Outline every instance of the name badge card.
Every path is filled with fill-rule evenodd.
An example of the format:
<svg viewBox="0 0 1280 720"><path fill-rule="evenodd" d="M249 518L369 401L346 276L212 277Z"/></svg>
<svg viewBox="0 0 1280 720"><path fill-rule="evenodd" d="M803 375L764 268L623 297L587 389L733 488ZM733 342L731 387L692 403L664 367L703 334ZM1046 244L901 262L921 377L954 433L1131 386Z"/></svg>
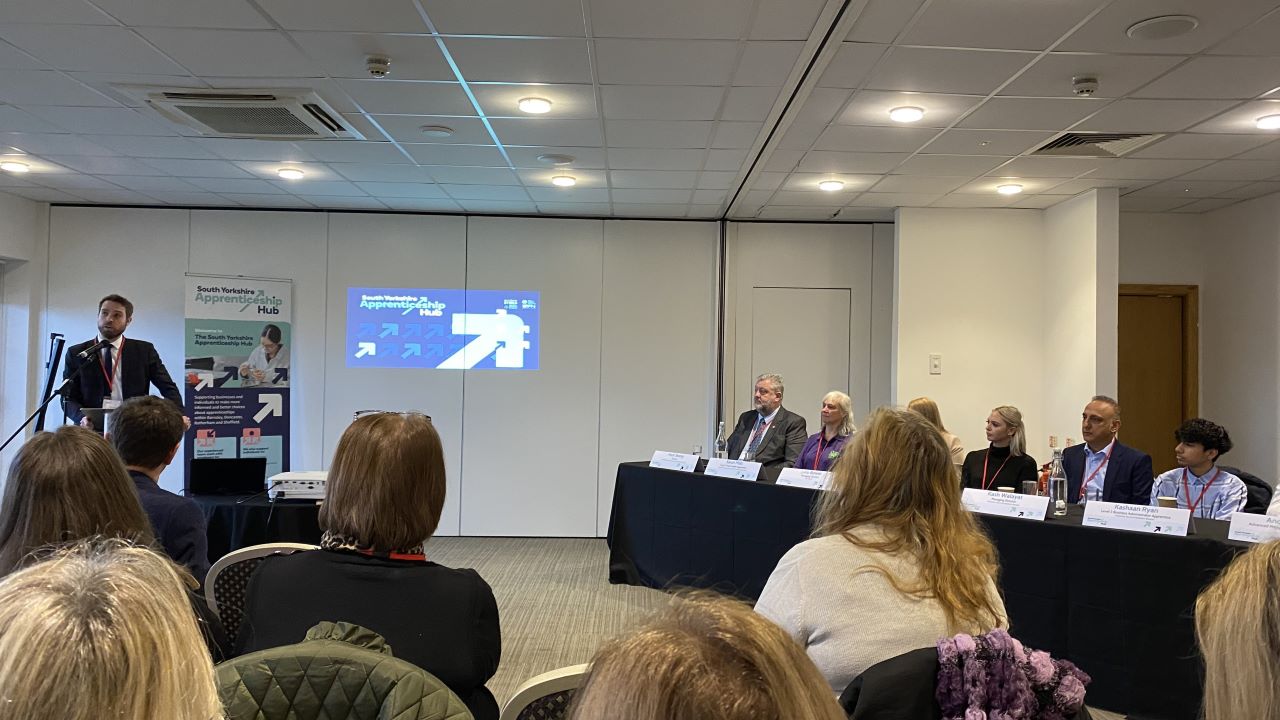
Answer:
<svg viewBox="0 0 1280 720"><path fill-rule="evenodd" d="M655 451L650 462L650 467L655 467L686 472L694 472L698 459L698 455L663 451Z"/></svg>
<svg viewBox="0 0 1280 720"><path fill-rule="evenodd" d="M782 470L776 484L822 490L829 489L831 478L831 472L809 469L787 468Z"/></svg>
<svg viewBox="0 0 1280 720"><path fill-rule="evenodd" d="M1040 520L1044 520L1046 515L1050 498L1043 496L1039 496L971 488L965 488L962 494L962 504L968 510L975 513Z"/></svg>
<svg viewBox="0 0 1280 720"><path fill-rule="evenodd" d="M1280 517L1237 512L1232 514L1229 529L1228 539L1253 543L1266 542L1272 540L1280 539Z"/></svg>
<svg viewBox="0 0 1280 720"><path fill-rule="evenodd" d="M1187 536L1190 513L1189 509L1169 508L1129 504L1114 503L1092 500L1086 504L1083 525L1157 534Z"/></svg>
<svg viewBox="0 0 1280 720"><path fill-rule="evenodd" d="M716 458L709 460L704 473L708 475L735 479L756 481L762 464L758 462Z"/></svg>

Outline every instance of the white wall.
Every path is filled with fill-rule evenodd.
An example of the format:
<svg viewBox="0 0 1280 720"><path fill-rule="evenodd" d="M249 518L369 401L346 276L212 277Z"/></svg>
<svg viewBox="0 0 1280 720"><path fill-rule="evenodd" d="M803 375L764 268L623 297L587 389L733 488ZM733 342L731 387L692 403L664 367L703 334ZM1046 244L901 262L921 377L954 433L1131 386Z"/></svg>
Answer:
<svg viewBox="0 0 1280 720"><path fill-rule="evenodd" d="M1159 284L1202 285L1204 280L1204 253L1202 247L1205 237L1209 215L1184 213L1140 213L1120 212L1119 282L1126 284Z"/></svg>
<svg viewBox="0 0 1280 720"><path fill-rule="evenodd" d="M41 334L38 312L31 310L43 304L43 283L46 264L45 240L48 230L48 205L0 193L0 443L21 424L37 403L39 385L43 377L43 353L48 344ZM16 440L0 457L0 488L10 459L23 440ZM43 348L38 354L27 352L30 347Z"/></svg>

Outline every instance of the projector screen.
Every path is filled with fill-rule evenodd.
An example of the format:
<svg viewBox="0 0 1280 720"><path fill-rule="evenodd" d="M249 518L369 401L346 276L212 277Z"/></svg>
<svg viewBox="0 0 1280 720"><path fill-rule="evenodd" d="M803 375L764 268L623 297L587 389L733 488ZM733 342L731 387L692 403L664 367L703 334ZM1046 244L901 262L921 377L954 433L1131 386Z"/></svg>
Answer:
<svg viewBox="0 0 1280 720"><path fill-rule="evenodd" d="M539 291L436 289L372 288L352 287L348 289L346 352L346 365L352 368L410 368L532 370L538 369L539 350L538 331Z"/></svg>

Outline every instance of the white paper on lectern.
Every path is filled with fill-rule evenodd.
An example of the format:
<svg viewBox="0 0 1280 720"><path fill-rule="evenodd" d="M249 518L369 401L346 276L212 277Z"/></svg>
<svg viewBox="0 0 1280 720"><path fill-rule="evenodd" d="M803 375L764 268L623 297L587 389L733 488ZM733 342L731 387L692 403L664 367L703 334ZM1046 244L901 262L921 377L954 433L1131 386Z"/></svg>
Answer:
<svg viewBox="0 0 1280 720"><path fill-rule="evenodd" d="M693 472L696 467L698 455L663 451L655 451L650 462L650 467L655 467L686 472Z"/></svg>
<svg viewBox="0 0 1280 720"><path fill-rule="evenodd" d="M1234 512L1231 517L1228 538L1232 540L1256 543L1280 539L1280 517L1238 512Z"/></svg>
<svg viewBox="0 0 1280 720"><path fill-rule="evenodd" d="M1044 520L1047 513L1050 497L1030 495L972 488L965 488L962 493L962 505L971 512L983 514L1022 518L1036 520Z"/></svg>
<svg viewBox="0 0 1280 720"><path fill-rule="evenodd" d="M782 470L776 484L822 490L829 489L831 478L831 472L809 469L787 468Z"/></svg>
<svg viewBox="0 0 1280 720"><path fill-rule="evenodd" d="M717 458L709 460L704 474L714 476L745 480L756 480L762 464L758 462Z"/></svg>
<svg viewBox="0 0 1280 720"><path fill-rule="evenodd" d="M1104 502L1092 499L1086 503L1083 526L1100 527L1156 534L1187 536L1190 514L1188 509Z"/></svg>

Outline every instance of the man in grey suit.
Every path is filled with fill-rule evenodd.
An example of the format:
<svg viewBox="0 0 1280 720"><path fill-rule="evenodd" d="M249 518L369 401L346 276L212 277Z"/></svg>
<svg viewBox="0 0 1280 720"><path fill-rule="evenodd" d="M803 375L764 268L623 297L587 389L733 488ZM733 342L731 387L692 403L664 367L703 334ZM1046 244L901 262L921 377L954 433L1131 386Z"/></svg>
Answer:
<svg viewBox="0 0 1280 720"><path fill-rule="evenodd" d="M762 463L759 480L774 483L783 469L793 467L807 438L806 422L803 417L781 407L784 389L782 376L766 372L756 379L754 391L754 409L741 415L727 443L727 454L730 459L749 460Z"/></svg>

